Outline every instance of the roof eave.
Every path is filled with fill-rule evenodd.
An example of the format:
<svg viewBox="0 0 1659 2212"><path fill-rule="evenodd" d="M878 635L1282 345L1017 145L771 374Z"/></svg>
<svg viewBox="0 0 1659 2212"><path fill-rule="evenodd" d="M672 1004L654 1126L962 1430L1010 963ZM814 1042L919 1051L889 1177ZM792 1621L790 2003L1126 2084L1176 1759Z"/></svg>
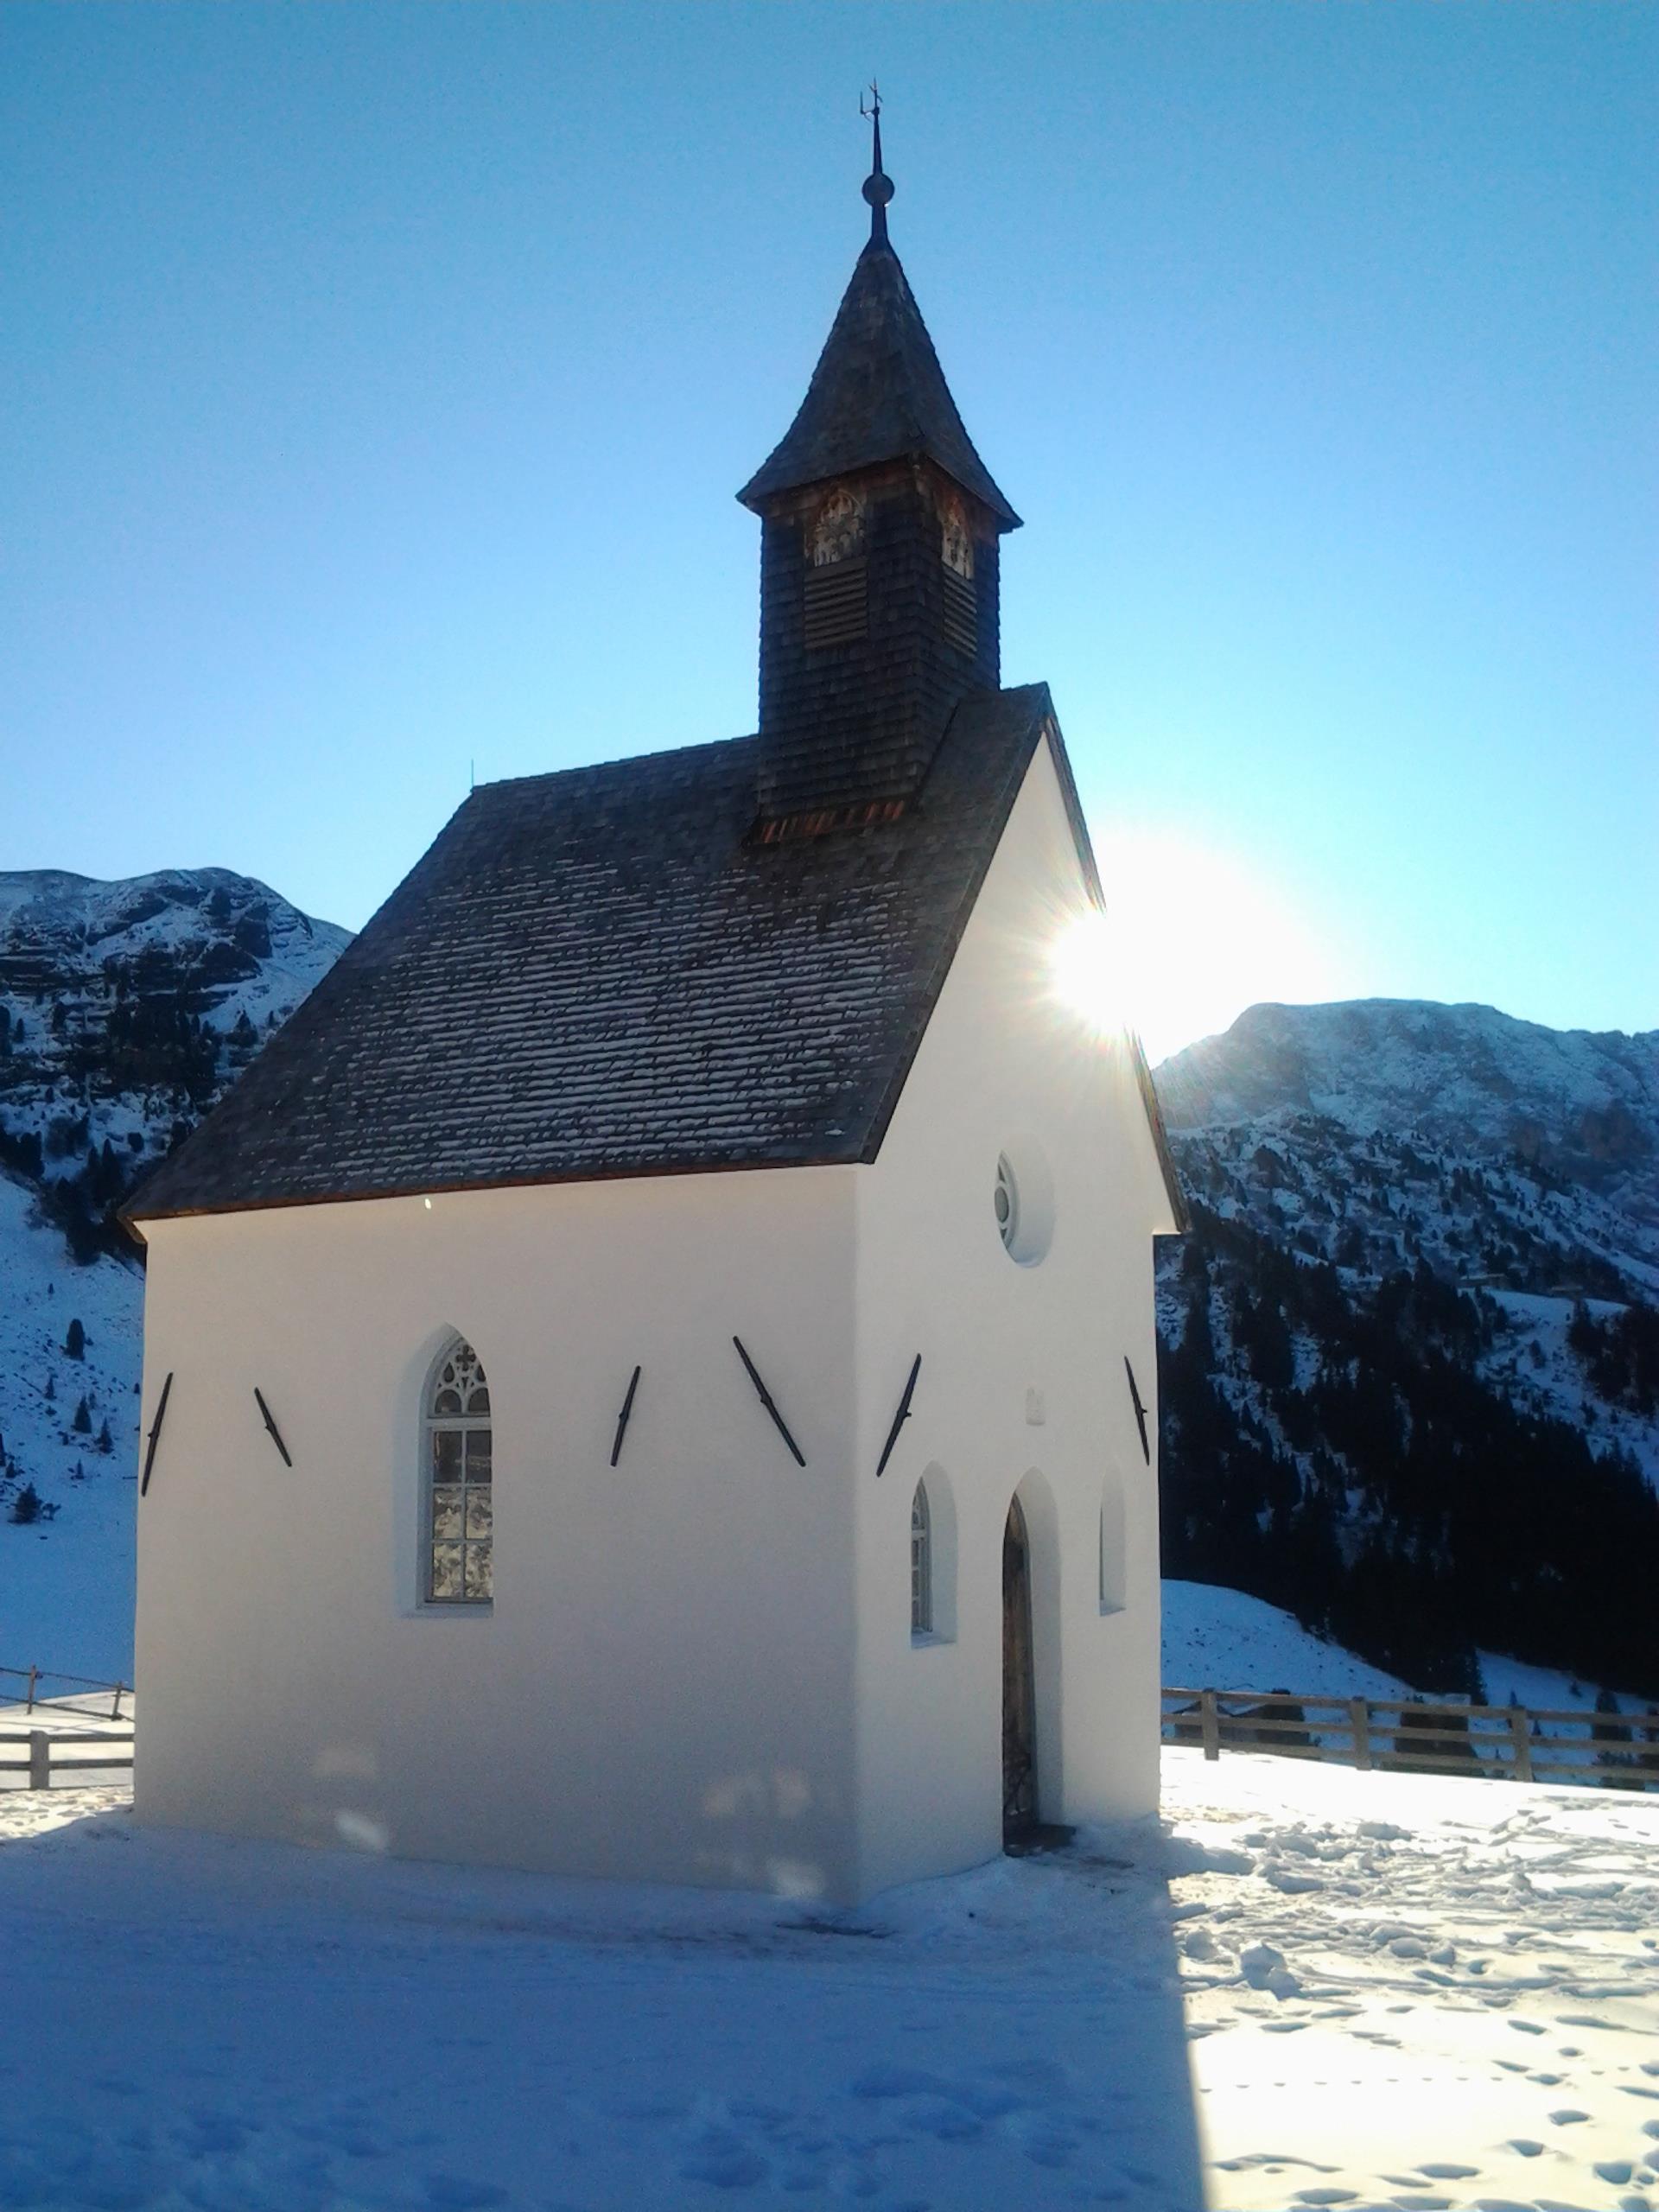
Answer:
<svg viewBox="0 0 1659 2212"><path fill-rule="evenodd" d="M786 470L772 479L769 461L734 495L739 503L760 518L780 499L839 481L864 471L905 462L925 462L939 471L966 496L976 501L994 516L1002 534L1024 527L1023 521L988 476L983 486L968 483L924 442L873 454L828 473L798 475Z"/></svg>

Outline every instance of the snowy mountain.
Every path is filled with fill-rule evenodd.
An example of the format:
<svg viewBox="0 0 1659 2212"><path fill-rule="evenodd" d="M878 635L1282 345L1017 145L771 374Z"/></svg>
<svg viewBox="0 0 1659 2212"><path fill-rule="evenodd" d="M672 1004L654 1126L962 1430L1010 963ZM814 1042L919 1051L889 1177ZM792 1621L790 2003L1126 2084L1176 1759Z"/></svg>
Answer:
<svg viewBox="0 0 1659 2212"><path fill-rule="evenodd" d="M1192 1236L1162 1253L1160 1282L1166 1570L1248 1589L1420 1688L1473 1688L1476 1646L1503 1649L1560 1672L1659 1693L1659 1643L1649 1624L1659 1561L1659 1038L1551 1032L1480 1007L1372 1001L1302 1007L1264 1006L1162 1065L1156 1079L1195 1218Z"/></svg>
<svg viewBox="0 0 1659 2212"><path fill-rule="evenodd" d="M1357 1136L1382 1132L1419 1136L1441 1149L1537 1164L1556 1181L1606 1200L1635 1235L1650 1289L1659 1289L1659 1033L1557 1032L1478 1005L1370 1001L1302 1007L1262 1005L1248 1009L1225 1034L1189 1046L1159 1068L1158 1090L1171 1128L1202 1130L1311 1117L1329 1119Z"/></svg>
<svg viewBox="0 0 1659 2212"><path fill-rule="evenodd" d="M137 1253L113 1217L134 1181L194 1124L337 957L349 933L308 917L260 883L222 869L200 868L104 883L57 870L0 874L0 1664L41 1663L99 1676L130 1672L132 1547L143 1274Z"/></svg>
<svg viewBox="0 0 1659 2212"><path fill-rule="evenodd" d="M1185 1670L1262 1675L1304 1690L1389 1677L1422 1691L1498 1686L1491 1652L1510 1652L1504 1682L1607 1683L1659 1695L1659 1649L1648 1625L1659 1567L1659 1038L1554 1033L1480 1007L1375 1003L1251 1009L1229 1031L1166 1061L1157 1077L1195 1224L1160 1260L1165 1563ZM113 1215L135 1179L193 1124L348 942L251 879L210 868L103 883L53 870L0 875L0 1662L124 1677L129 1671L143 1270Z"/></svg>

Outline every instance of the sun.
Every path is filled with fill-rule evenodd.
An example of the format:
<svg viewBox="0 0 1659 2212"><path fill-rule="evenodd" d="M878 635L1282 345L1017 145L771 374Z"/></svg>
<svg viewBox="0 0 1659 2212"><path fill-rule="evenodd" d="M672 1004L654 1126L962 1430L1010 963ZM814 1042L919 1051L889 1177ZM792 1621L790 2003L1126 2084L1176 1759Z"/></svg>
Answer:
<svg viewBox="0 0 1659 2212"><path fill-rule="evenodd" d="M1103 839L1098 856L1107 907L1067 917L1054 933L1048 960L1051 988L1057 1003L1101 1033L1130 1027L1140 1035L1154 1063L1196 1039L1224 1030L1248 1005L1265 1001L1306 1002L1353 995L1341 952L1300 912L1290 897L1237 859L1168 832L1125 830Z"/></svg>

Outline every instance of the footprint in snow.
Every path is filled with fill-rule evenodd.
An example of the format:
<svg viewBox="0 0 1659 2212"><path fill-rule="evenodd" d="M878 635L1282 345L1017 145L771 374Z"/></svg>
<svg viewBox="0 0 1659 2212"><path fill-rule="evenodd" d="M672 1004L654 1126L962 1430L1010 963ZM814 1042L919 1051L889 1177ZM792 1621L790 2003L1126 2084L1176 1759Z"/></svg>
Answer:
<svg viewBox="0 0 1659 2212"><path fill-rule="evenodd" d="M1591 2117L1588 2113L1577 2108L1566 2107L1552 2112L1548 2115L1552 2124L1560 2126L1585 2122Z"/></svg>
<svg viewBox="0 0 1659 2212"><path fill-rule="evenodd" d="M427 2204L435 2212L486 2212L486 2209L499 2206L506 2202L506 2191L501 2187L441 2173L427 2175L424 2183Z"/></svg>
<svg viewBox="0 0 1659 2212"><path fill-rule="evenodd" d="M1446 2161L1421 2163L1417 2171L1427 2178L1446 2180L1476 2177L1481 2170L1474 2166Z"/></svg>
<svg viewBox="0 0 1659 2212"><path fill-rule="evenodd" d="M766 2177L766 2163L737 2136L711 2132L679 2164L677 2170L682 2177L704 2182L713 2186L728 2189L748 2189Z"/></svg>
<svg viewBox="0 0 1659 2212"><path fill-rule="evenodd" d="M911 2124L919 2132L943 2142L963 2142L973 2140L983 2133L984 2123L978 2116L963 2107L947 2100L925 2104L911 2115Z"/></svg>
<svg viewBox="0 0 1659 2212"><path fill-rule="evenodd" d="M1626 2185L1630 2183L1634 2169L1631 2162L1614 2160L1598 2162L1592 2170L1599 2178L1617 2185Z"/></svg>
<svg viewBox="0 0 1659 2212"><path fill-rule="evenodd" d="M1529 2158L1541 2156L1545 2147L1541 2142L1530 2139L1516 2138L1509 2139L1505 2146L1522 2157Z"/></svg>
<svg viewBox="0 0 1659 2212"><path fill-rule="evenodd" d="M1274 1889L1285 1895L1297 1895L1322 1891L1325 1885L1319 1877L1274 1867L1266 1872L1264 1878Z"/></svg>

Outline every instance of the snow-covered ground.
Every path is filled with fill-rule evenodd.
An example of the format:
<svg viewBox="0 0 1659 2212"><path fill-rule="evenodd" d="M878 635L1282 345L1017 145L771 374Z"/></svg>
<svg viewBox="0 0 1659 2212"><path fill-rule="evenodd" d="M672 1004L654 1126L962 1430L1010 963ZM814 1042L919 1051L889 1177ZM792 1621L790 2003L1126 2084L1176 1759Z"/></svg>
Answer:
<svg viewBox="0 0 1659 2212"><path fill-rule="evenodd" d="M1087 2204L1149 2208L1639 2208L1659 2201L1659 1827L1651 1802L1613 1793L1387 1775L1172 1750L1165 1754L1166 1821L1084 1834L1070 1852L892 1892L850 1916L767 1900L486 1874L133 1828L114 1789L0 1798L0 1935L15 2088L0 2103L0 2207L124 2207L124 2212L531 2212L859 2202L887 2212L984 2212Z"/></svg>

